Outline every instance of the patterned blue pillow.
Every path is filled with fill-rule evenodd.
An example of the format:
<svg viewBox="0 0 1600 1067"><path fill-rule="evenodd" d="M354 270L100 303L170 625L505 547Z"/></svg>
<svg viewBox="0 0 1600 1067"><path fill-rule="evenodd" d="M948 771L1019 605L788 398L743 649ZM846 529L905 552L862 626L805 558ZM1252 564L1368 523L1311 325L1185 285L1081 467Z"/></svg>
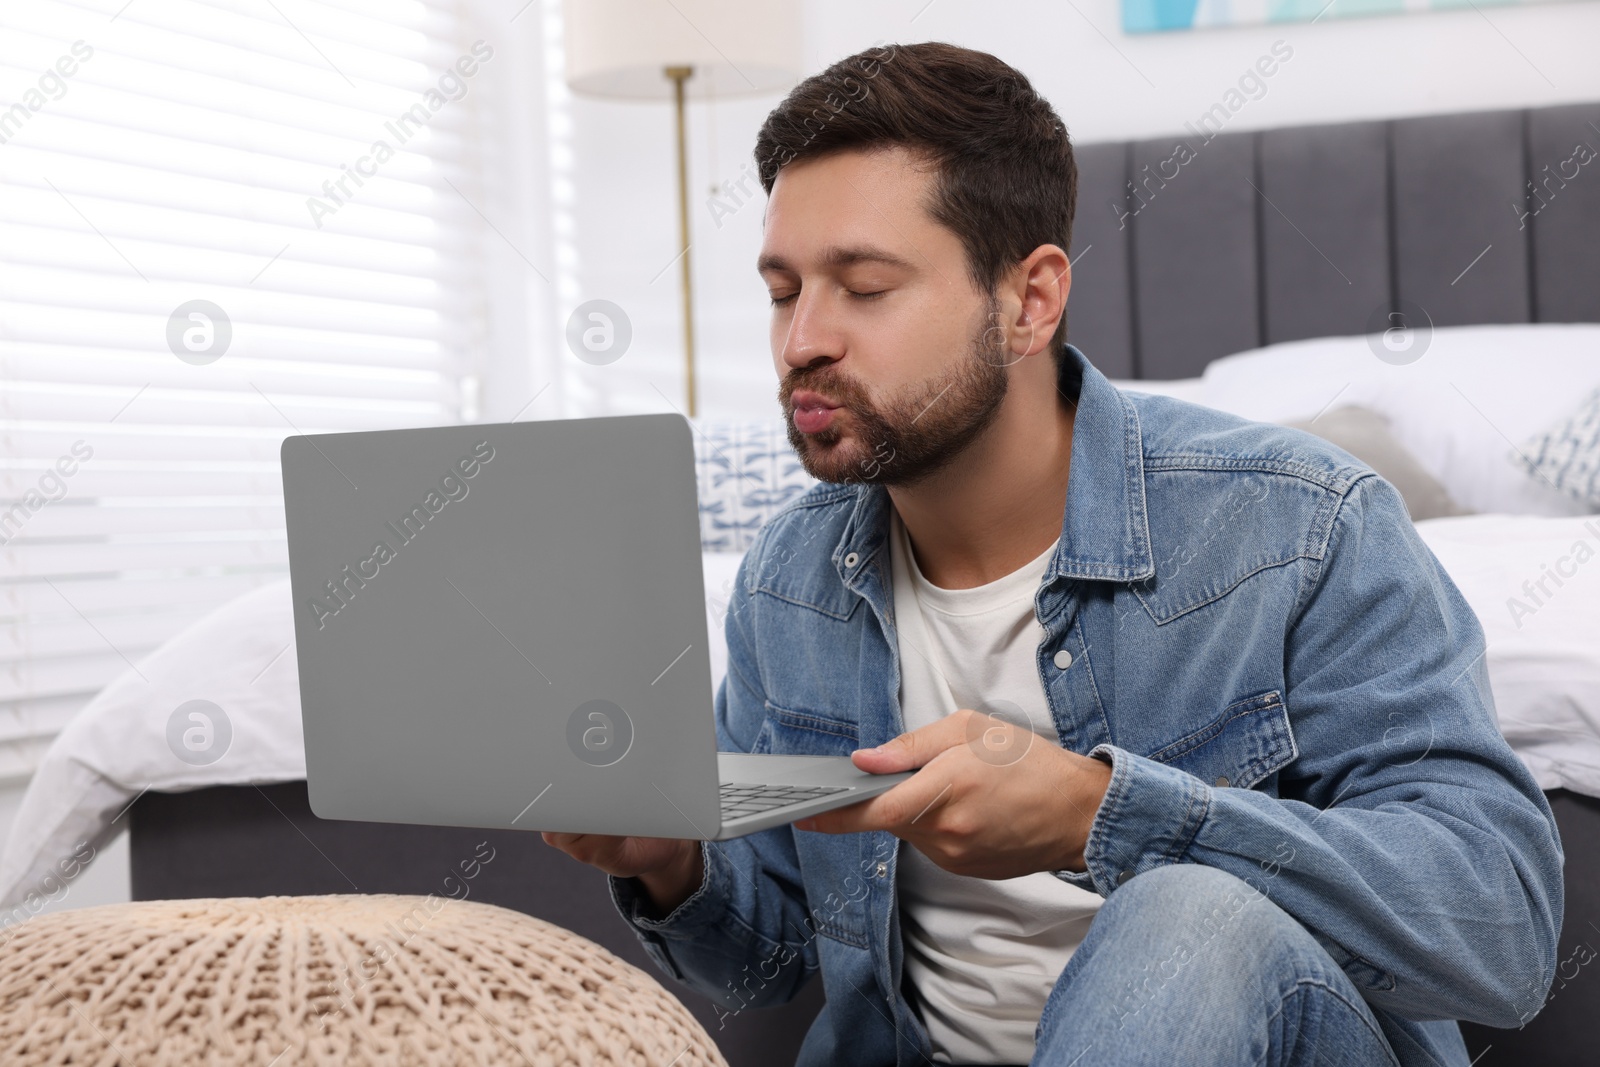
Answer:
<svg viewBox="0 0 1600 1067"><path fill-rule="evenodd" d="M1547 482L1595 510L1600 510L1600 389L1588 396L1568 419L1529 440L1520 454L1513 454L1513 458L1539 480Z"/></svg>
<svg viewBox="0 0 1600 1067"><path fill-rule="evenodd" d="M815 483L789 444L784 421L756 422L696 421L695 449L703 552L746 552L760 527L786 504L804 494Z"/></svg>

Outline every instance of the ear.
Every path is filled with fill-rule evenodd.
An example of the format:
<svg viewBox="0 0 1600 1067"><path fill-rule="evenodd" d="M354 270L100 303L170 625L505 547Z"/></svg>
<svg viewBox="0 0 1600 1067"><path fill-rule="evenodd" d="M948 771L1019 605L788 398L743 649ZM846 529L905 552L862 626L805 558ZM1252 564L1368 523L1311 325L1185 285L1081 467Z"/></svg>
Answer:
<svg viewBox="0 0 1600 1067"><path fill-rule="evenodd" d="M1055 244L1043 244L1013 268L1009 280L1011 294L1019 305L1013 321L1009 346L1012 356L1018 359L1048 350L1061 318L1065 314L1071 282L1071 264L1064 250Z"/></svg>

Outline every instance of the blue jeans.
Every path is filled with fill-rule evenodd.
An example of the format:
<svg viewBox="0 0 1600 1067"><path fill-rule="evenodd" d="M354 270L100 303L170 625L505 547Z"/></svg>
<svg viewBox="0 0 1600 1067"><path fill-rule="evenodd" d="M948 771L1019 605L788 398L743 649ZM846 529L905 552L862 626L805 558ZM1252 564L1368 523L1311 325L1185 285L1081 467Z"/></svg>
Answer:
<svg viewBox="0 0 1600 1067"><path fill-rule="evenodd" d="M1149 1065L1156 1067L1279 1065L1286 1067L1393 1067L1399 1062L1380 1022L1344 973L1305 928L1265 896L1228 872L1196 864L1173 864L1138 874L1109 896L1048 998L1037 1033L1034 1066ZM1426 1024L1446 1029L1444 1047L1460 1053L1444 1062L1465 1065L1469 1059L1454 1021ZM1398 1041L1412 1040L1397 1030Z"/></svg>

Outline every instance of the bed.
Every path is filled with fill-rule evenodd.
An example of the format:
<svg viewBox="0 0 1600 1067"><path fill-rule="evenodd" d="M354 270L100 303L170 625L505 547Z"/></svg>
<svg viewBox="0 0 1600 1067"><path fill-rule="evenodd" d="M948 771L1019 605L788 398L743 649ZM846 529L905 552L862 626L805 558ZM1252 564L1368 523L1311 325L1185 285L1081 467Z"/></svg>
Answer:
<svg viewBox="0 0 1600 1067"><path fill-rule="evenodd" d="M1520 1032L1463 1027L1477 1063L1576 1063L1586 1057L1600 986L1590 967L1600 932L1600 567L1576 545L1600 546L1600 502L1582 497L1584 413L1600 382L1600 179L1548 177L1577 143L1600 144L1600 104L1223 134L1201 145L1178 173L1163 172L1174 139L1080 146L1070 338L1102 370L1130 390L1156 391L1325 434L1397 482L1417 482L1407 499L1424 537L1478 612L1490 639L1489 670L1503 731L1551 797L1567 852L1567 903L1556 985L1544 1011ZM27 893L69 892L72 876L118 833L129 830L134 899L341 892L440 893L497 903L562 924L649 969L631 934L613 912L601 877L519 832L322 821L309 812L285 581L223 606L140 664L151 685L114 681L58 738L31 786L0 865L3 922L27 915ZM761 522L809 484L775 423L700 425L700 482L708 622L718 635L735 565ZM822 995L817 982L794 1004L731 1015L675 987L735 1065L790 1061ZM227 724L228 744L193 761L172 761L168 738L182 708ZM1528 196L1529 180L1542 181L1546 197Z"/></svg>

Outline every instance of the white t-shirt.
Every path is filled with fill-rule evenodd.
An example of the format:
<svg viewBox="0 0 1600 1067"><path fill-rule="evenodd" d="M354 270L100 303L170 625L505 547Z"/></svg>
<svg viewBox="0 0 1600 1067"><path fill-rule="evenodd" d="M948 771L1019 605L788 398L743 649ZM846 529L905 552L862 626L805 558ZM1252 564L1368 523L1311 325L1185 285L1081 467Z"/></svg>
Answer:
<svg viewBox="0 0 1600 1067"><path fill-rule="evenodd" d="M1103 900L1044 871L1001 881L947 873L912 846L901 850L898 883L905 966L932 1041L936 1062L1024 1064L1034 1056L1034 1033L1048 996ZM900 702L906 730L916 729L964 707L991 712L1015 723L1019 711L1040 735L1059 745L1036 664L1036 652L1046 633L1034 614L1034 599L1056 544L1017 571L977 588L954 590L934 586L920 573L898 514L891 509L890 549L901 675Z"/></svg>

